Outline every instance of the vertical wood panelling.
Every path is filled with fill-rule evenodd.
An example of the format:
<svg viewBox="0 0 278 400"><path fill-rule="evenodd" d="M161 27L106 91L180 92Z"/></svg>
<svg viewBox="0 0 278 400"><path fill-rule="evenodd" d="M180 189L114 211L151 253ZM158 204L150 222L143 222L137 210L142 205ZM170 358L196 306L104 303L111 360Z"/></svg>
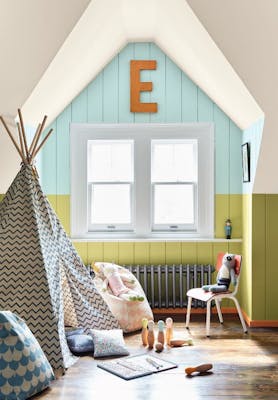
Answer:
<svg viewBox="0 0 278 400"><path fill-rule="evenodd" d="M229 159L230 186L230 193L237 194L242 194L242 166L241 151L242 135L242 131L229 119L230 128L230 132L229 151L230 152Z"/></svg>
<svg viewBox="0 0 278 400"><path fill-rule="evenodd" d="M89 242L88 245L88 263L90 264L94 264L92 263L100 261L99 262L103 261L104 257L103 244L102 242Z"/></svg>
<svg viewBox="0 0 278 400"><path fill-rule="evenodd" d="M119 100L118 98L119 106L119 122L123 123L124 122L130 123L134 122L134 114L130 112L130 60L134 58L134 44L128 44L121 52L119 55Z"/></svg>
<svg viewBox="0 0 278 400"><path fill-rule="evenodd" d="M42 169L41 180L42 188L45 194L58 194L57 187L57 140L56 142L57 136L56 119L52 124L48 126L47 130L44 132L44 136L51 129L55 130L54 131L44 146L43 150L43 155L41 159L41 171Z"/></svg>
<svg viewBox="0 0 278 400"><path fill-rule="evenodd" d="M200 264L214 264L215 262L213 258L213 243L204 242L198 242L197 245L197 263Z"/></svg>
<svg viewBox="0 0 278 400"><path fill-rule="evenodd" d="M229 167L230 163L229 140L230 135L229 130L229 120L227 116L215 105L214 106L215 137L216 147L217 151L215 157L215 167L216 189L216 193L229 194L230 192L230 178Z"/></svg>
<svg viewBox="0 0 278 400"><path fill-rule="evenodd" d="M81 258L84 264L87 265L88 263L88 247L86 242L73 242L73 244L77 252Z"/></svg>
<svg viewBox="0 0 278 400"><path fill-rule="evenodd" d="M150 44L148 43L138 43L134 45L134 59L139 60L148 60L150 57ZM150 113L135 113L134 116L134 122L138 123L142 122L146 123L150 122ZM140 73L140 80L143 82L147 82L151 81L151 71L145 70ZM141 102L150 102L150 92L142 92L140 96Z"/></svg>
<svg viewBox="0 0 278 400"><path fill-rule="evenodd" d="M265 280L266 296L266 319L278 320L277 293L278 278L277 255L278 222L278 194L266 194L266 241L265 239L266 246ZM262 270L258 277L258 280L263 273ZM259 264L256 269L259 270Z"/></svg>
<svg viewBox="0 0 278 400"><path fill-rule="evenodd" d="M165 122L174 122L176 123L181 122L182 118L181 117L181 107L182 109L181 102L181 79L182 75L181 71L173 61L166 56L166 72L165 76L166 104L166 115Z"/></svg>
<svg viewBox="0 0 278 400"><path fill-rule="evenodd" d="M266 300L266 289L265 285L266 281L266 270L263 266L269 263L273 256L272 250L268 242L266 245L266 229L269 231L270 226L266 227L266 214L269 218L269 204L266 204L266 195L254 195L252 201L252 235L253 239L252 246L253 249L252 254L252 300L253 318L261 320L265 319L266 313L265 304L266 306L265 298ZM268 293L270 289L268 286L267 291ZM277 239L275 243L277 248Z"/></svg>
<svg viewBox="0 0 278 400"><path fill-rule="evenodd" d="M229 216L230 216L232 223L232 238L241 238L242 236L242 195L236 194L230 194L229 196L230 210Z"/></svg>
<svg viewBox="0 0 278 400"><path fill-rule="evenodd" d="M52 195L48 194L47 197L48 200L53 209L54 209L55 213L57 213L58 215L57 208L57 196L56 194Z"/></svg>
<svg viewBox="0 0 278 400"><path fill-rule="evenodd" d="M197 92L198 98L198 108L197 113L199 122L209 122L213 121L213 103L207 95L198 87L198 94Z"/></svg>
<svg viewBox="0 0 278 400"><path fill-rule="evenodd" d="M87 102L88 100L87 109L87 114L88 122L91 123L99 123L103 121L103 71L98 74L98 76L88 85L87 92Z"/></svg>
<svg viewBox="0 0 278 400"><path fill-rule="evenodd" d="M137 264L149 264L150 262L150 244L147 242L135 242L134 245L134 263Z"/></svg>
<svg viewBox="0 0 278 400"><path fill-rule="evenodd" d="M134 243L130 242L119 242L119 261L118 261L120 265L125 264L134 264Z"/></svg>
<svg viewBox="0 0 278 400"><path fill-rule="evenodd" d="M185 264L195 264L197 261L197 243L195 242L184 242L182 243L181 244L181 249L182 263Z"/></svg>
<svg viewBox="0 0 278 400"><path fill-rule="evenodd" d="M57 119L57 154L59 155L57 158L57 194L70 194L70 143L69 130L71 119L71 106L69 106L61 113Z"/></svg>
<svg viewBox="0 0 278 400"><path fill-rule="evenodd" d="M166 242L165 245L165 250L166 254L165 258L166 260L166 264L172 264L170 263L180 264L182 261L181 242Z"/></svg>
<svg viewBox="0 0 278 400"><path fill-rule="evenodd" d="M251 319L253 318L252 311L252 285L249 283L252 282L252 195L243 194L242 197L242 203L243 225L242 223L243 237L242 247L243 263L241 274L240 289L244 294L241 305L247 314Z"/></svg>
<svg viewBox="0 0 278 400"><path fill-rule="evenodd" d="M215 197L215 237L218 238L224 238L225 236L224 226L226 220L229 216L229 199L228 195L218 194L216 194Z"/></svg>
<svg viewBox="0 0 278 400"><path fill-rule="evenodd" d="M103 122L108 123L118 123L118 111L119 81L118 77L119 71L118 67L119 65L119 58L117 55L105 68L103 71Z"/></svg>
<svg viewBox="0 0 278 400"><path fill-rule="evenodd" d="M87 122L87 111L88 97L87 99L88 92L86 87L73 101L72 104L72 122L81 123Z"/></svg>
<svg viewBox="0 0 278 400"><path fill-rule="evenodd" d="M155 44L151 44L150 49L151 59L157 61L157 70L151 76L153 84L153 89L151 93L150 100L152 102L156 102L158 105L158 113L150 113L150 121L156 123L161 123L165 121L166 106L165 83L165 70L166 56Z"/></svg>
<svg viewBox="0 0 278 400"><path fill-rule="evenodd" d="M165 242L151 242L150 245L150 263L153 264L165 264Z"/></svg>
<svg viewBox="0 0 278 400"><path fill-rule="evenodd" d="M197 122L198 98L198 89L197 87L188 76L183 73L182 76L182 122Z"/></svg>
<svg viewBox="0 0 278 400"><path fill-rule="evenodd" d="M103 261L108 262L113 262L117 264L118 264L119 254L118 242L105 242L107 243L103 243Z"/></svg>
<svg viewBox="0 0 278 400"><path fill-rule="evenodd" d="M68 195L58 195L56 201L56 205L57 213L61 222L61 223L65 230L68 235L70 234L70 196Z"/></svg>
<svg viewBox="0 0 278 400"><path fill-rule="evenodd" d="M231 217L233 225L232 237L240 237L242 233L241 190L241 132L209 98L203 91L199 88L153 43L131 43L124 48L73 101L71 105L61 114L53 124L57 131L46 145L42 159L42 181L44 191L49 194L53 205L57 211L66 230L69 230L69 180L70 176L69 163L69 121L94 123L141 122L167 122L171 123L188 122L215 122L216 187L215 202L215 236L224 239L224 225L226 218ZM104 261L119 263L157 264L172 263L215 263L216 252L235 249L238 243L188 242L165 242L116 242L94 243L76 242L76 247L85 262ZM153 81L153 92L142 93L141 98L142 102L158 102L158 113L130 113L130 86L129 77L130 59L153 59L157 61L157 71L141 71L141 81Z"/></svg>

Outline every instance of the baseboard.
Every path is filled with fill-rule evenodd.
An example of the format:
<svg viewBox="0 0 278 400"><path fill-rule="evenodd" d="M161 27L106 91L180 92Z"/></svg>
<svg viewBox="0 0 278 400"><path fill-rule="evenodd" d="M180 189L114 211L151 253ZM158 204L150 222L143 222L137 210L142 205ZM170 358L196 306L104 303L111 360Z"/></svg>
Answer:
<svg viewBox="0 0 278 400"><path fill-rule="evenodd" d="M242 315L243 313L244 318L247 323L249 327L265 327L271 328L269 327L277 328L278 326L278 320L253 320L248 316L244 310L242 310Z"/></svg>
<svg viewBox="0 0 278 400"><path fill-rule="evenodd" d="M252 320L244 310L241 311L246 322L249 327L259 327L272 328L270 327L277 328L278 326L278 320ZM155 308L152 310L155 316L164 315L186 315L187 309L185 308ZM237 311L235 307L221 307L222 314L232 314L237 315ZM206 314L206 308L191 308L191 314ZM216 307L211 309L212 314L217 314Z"/></svg>

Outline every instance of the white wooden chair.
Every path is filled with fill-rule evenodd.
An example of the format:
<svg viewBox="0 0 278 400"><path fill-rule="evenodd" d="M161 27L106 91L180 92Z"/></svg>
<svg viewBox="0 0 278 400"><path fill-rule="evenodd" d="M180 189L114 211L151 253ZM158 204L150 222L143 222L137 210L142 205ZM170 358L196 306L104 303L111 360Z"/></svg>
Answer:
<svg viewBox="0 0 278 400"><path fill-rule="evenodd" d="M242 313L239 303L235 296L236 296L238 290L240 274L241 267L242 257L241 255L236 255L236 264L235 271L237 279L237 283L234 287L233 291L229 291L218 293L206 292L201 288L195 288L188 290L187 294L188 298L187 312L186 317L186 328L189 328L191 306L192 302L192 298L204 301L207 307L206 314L206 336L209 338L210 334L211 303L214 299L220 323L223 323L223 318L221 310L220 303L222 299L227 298L233 300L236 306L237 311L241 322L244 333L247 333L247 329ZM217 257L216 270L218 271L222 264L222 260L224 253L219 253Z"/></svg>

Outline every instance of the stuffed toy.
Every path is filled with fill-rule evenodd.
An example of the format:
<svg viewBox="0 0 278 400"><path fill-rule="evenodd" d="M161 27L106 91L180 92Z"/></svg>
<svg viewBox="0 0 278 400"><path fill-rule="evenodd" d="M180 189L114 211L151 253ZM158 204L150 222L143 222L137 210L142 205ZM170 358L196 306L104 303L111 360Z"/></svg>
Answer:
<svg viewBox="0 0 278 400"><path fill-rule="evenodd" d="M212 285L206 285L202 286L202 289L207 292L210 292L208 291L215 293L228 291L231 281L233 285L236 285L235 262L235 255L226 253L223 257L222 262L222 264L218 272L217 277L217 283Z"/></svg>
<svg viewBox="0 0 278 400"><path fill-rule="evenodd" d="M108 263L98 263L98 265L94 264L93 268L95 273L104 280L103 285L103 290L106 291L108 285L114 295L125 300L130 301L144 301L145 297L140 294L126 286L125 283L130 285L134 285L135 281L131 273L125 272L124 268L119 269L116 265Z"/></svg>

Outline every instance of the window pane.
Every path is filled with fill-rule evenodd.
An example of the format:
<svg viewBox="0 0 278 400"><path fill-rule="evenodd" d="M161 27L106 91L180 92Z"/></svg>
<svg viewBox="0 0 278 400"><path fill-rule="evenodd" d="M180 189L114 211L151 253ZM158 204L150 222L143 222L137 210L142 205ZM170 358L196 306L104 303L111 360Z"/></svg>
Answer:
<svg viewBox="0 0 278 400"><path fill-rule="evenodd" d="M197 141L183 142L169 143L169 141L161 142L163 141L152 141L152 182L195 182L197 177L197 162L196 151Z"/></svg>
<svg viewBox="0 0 278 400"><path fill-rule="evenodd" d="M126 224L131 223L131 213L130 190L130 184L116 184L112 185L106 184L100 184L96 185L92 185L91 202L91 224Z"/></svg>
<svg viewBox="0 0 278 400"><path fill-rule="evenodd" d="M89 141L88 146L88 182L117 182L122 181L129 182L133 180L133 142L121 140L115 141Z"/></svg>
<svg viewBox="0 0 278 400"><path fill-rule="evenodd" d="M194 224L194 190L193 185L181 185L183 184L176 185L172 184L166 185L160 185L158 184L154 186L154 224Z"/></svg>

